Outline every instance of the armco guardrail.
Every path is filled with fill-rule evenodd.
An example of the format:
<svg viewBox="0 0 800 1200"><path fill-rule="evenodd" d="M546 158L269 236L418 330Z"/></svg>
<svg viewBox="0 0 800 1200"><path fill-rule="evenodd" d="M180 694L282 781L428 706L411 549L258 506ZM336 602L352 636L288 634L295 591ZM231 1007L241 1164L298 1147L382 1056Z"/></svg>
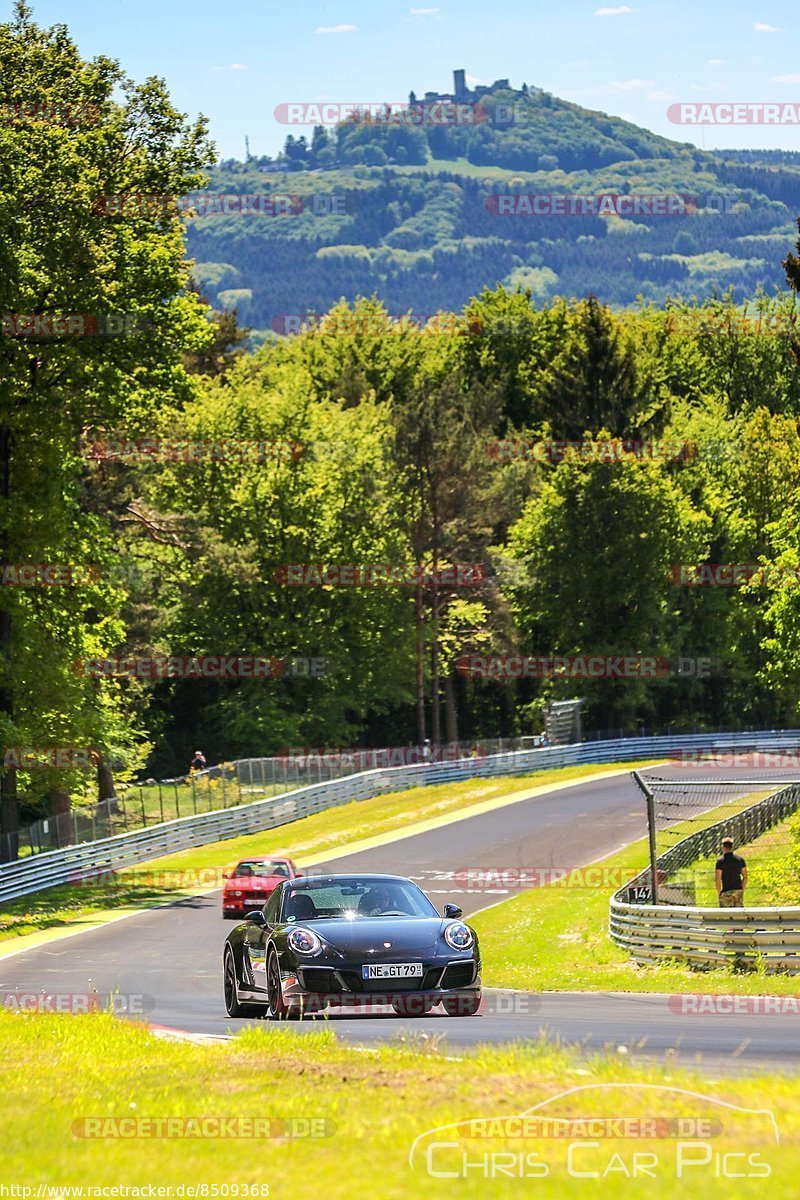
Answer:
<svg viewBox="0 0 800 1200"><path fill-rule="evenodd" d="M648 962L671 959L708 967L763 963L767 972L800 973L800 907L758 907L738 909L705 908L667 904L629 904L624 898L632 885L651 883L649 867L621 888L610 901L609 934L615 943L630 952L635 961ZM792 783L737 814L698 831L677 843L656 860L659 878L662 871L665 877L717 849L722 835L731 835L737 844L746 844L800 808L800 783Z"/></svg>
<svg viewBox="0 0 800 1200"><path fill-rule="evenodd" d="M33 856L0 866L0 903L59 884L137 864L170 853L276 827L327 808L399 790L472 778L532 773L539 770L574 765L642 760L684 750L713 750L733 747L772 749L800 744L800 731L771 731L760 733L680 735L598 741L446 762L373 770L297 789L279 796L226 809L186 817L133 832Z"/></svg>

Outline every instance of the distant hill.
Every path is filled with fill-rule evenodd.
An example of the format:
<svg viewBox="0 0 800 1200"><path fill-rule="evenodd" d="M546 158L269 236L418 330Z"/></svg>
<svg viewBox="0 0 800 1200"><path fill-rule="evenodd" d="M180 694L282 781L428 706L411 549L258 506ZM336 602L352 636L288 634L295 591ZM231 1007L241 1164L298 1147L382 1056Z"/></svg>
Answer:
<svg viewBox="0 0 800 1200"><path fill-rule="evenodd" d="M276 212L212 212L189 221L189 241L197 282L216 306L238 308L240 321L256 330L256 339L291 331L303 314L324 312L340 298L377 293L391 313L457 310L486 285L528 286L536 300L595 293L613 306L630 306L640 297L658 304L672 294L703 297L731 288L738 299L785 285L780 263L797 238L796 218L800 211L800 155L776 151L711 153L659 136L620 119L563 101L535 88L512 89L505 80L469 92L459 72L451 96L427 93L403 115L357 115L330 130L318 126L311 137L289 136L281 158L222 162L212 173L210 192L275 198ZM441 119L447 105L460 105L460 120ZM629 198L603 201L607 214L592 209L595 196Z"/></svg>

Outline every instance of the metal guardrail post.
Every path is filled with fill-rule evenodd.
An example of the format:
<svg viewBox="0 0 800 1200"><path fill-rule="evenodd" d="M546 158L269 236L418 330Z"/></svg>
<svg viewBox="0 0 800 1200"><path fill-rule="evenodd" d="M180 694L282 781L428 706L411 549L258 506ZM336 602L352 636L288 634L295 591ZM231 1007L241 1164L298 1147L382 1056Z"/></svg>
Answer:
<svg viewBox="0 0 800 1200"><path fill-rule="evenodd" d="M632 775L636 783L645 796L647 809L648 832L651 884L652 893L651 904L658 905L657 890L657 876L658 875L656 845L654 797L652 790L647 787L639 772L633 770Z"/></svg>

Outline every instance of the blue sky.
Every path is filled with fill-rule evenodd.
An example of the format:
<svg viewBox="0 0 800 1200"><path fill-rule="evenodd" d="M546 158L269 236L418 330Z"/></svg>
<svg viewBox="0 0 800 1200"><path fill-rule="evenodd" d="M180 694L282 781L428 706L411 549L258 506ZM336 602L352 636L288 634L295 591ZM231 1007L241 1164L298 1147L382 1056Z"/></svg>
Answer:
<svg viewBox="0 0 800 1200"><path fill-rule="evenodd" d="M332 3L277 3L273 0L70 0L31 0L39 24L66 23L86 58L101 53L116 57L134 79L156 74L165 77L175 102L188 113L204 112L222 156L243 157L246 133L253 153L276 153L288 131L273 118L274 107L287 101L403 102L410 89L450 91L453 67L464 67L474 83L508 77L516 87L525 81L589 107L620 115L662 134L706 146L800 148L800 128L751 126L684 129L669 122L665 112L672 102L800 101L799 39L800 9L796 0L713 0L705 5L694 0L563 0L555 5L536 0L457 0L336 0Z"/></svg>

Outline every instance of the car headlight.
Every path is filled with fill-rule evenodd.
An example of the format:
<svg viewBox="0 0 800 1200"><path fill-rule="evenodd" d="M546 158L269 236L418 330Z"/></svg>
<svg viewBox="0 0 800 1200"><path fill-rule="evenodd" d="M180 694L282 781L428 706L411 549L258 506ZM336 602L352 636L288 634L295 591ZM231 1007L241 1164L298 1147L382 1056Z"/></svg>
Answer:
<svg viewBox="0 0 800 1200"><path fill-rule="evenodd" d="M444 930L444 936L445 940L449 946L456 950L464 950L468 949L473 945L474 939L472 932L466 924L456 921L447 925Z"/></svg>
<svg viewBox="0 0 800 1200"><path fill-rule="evenodd" d="M302 927L292 928L287 939L289 947L296 952L303 955L315 955L320 953L322 949L322 943L318 936L311 930Z"/></svg>
<svg viewBox="0 0 800 1200"><path fill-rule="evenodd" d="M243 895L242 894L241 890L233 890L231 894L235 897L240 897Z"/></svg>

